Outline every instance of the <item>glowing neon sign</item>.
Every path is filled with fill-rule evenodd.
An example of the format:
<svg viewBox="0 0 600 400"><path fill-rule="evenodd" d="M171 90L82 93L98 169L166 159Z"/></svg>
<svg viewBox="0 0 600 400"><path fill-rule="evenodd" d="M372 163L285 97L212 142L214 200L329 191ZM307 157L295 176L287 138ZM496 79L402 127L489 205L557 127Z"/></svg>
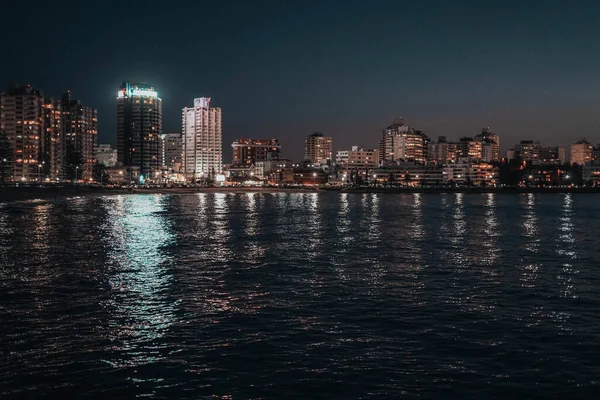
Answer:
<svg viewBox="0 0 600 400"><path fill-rule="evenodd" d="M138 87L133 87L135 88L122 89L117 92L117 98L131 97L134 96L147 97L158 98L158 94L156 91L148 89L141 89Z"/></svg>

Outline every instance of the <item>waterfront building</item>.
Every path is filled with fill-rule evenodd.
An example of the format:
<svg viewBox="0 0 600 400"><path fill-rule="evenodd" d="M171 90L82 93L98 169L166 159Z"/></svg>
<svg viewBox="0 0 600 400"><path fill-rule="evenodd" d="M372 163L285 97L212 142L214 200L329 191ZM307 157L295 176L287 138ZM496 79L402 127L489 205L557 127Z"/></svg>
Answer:
<svg viewBox="0 0 600 400"><path fill-rule="evenodd" d="M592 150L593 146L584 138L582 138L575 143L571 145L570 152L570 163L573 164L583 165L591 161L592 161Z"/></svg>
<svg viewBox="0 0 600 400"><path fill-rule="evenodd" d="M232 144L233 152L233 159L232 164L244 164L248 165L263 161L279 159L281 147L277 139L257 139L244 138L235 140Z"/></svg>
<svg viewBox="0 0 600 400"><path fill-rule="evenodd" d="M60 181L64 178L65 148L64 143L64 134L62 122L62 105L60 101L51 98L45 100L42 106L44 119L44 126L42 135L41 160L42 167L40 168L41 176L53 182Z"/></svg>
<svg viewBox="0 0 600 400"><path fill-rule="evenodd" d="M113 149L110 144L98 144L96 151L96 158L97 162L103 165L108 168L116 167L118 160L117 153L117 149Z"/></svg>
<svg viewBox="0 0 600 400"><path fill-rule="evenodd" d="M569 163L569 152L568 152L566 147L562 147L562 146L558 148L559 160L561 164L565 164Z"/></svg>
<svg viewBox="0 0 600 400"><path fill-rule="evenodd" d="M29 85L25 86L13 85L4 93L0 94L0 108L2 109L0 125L2 129L2 139L6 141L8 149L6 175L16 181L34 181L40 179L42 157L41 153L44 129L44 121L43 110L44 98L42 92L33 88Z"/></svg>
<svg viewBox="0 0 600 400"><path fill-rule="evenodd" d="M321 165L330 164L332 160L332 137L325 136L320 132L315 132L305 138L305 160L313 164L317 164Z"/></svg>
<svg viewBox="0 0 600 400"><path fill-rule="evenodd" d="M499 150L496 144L492 140L488 139L483 139L481 142L482 147L481 150L481 160L486 162L499 161Z"/></svg>
<svg viewBox="0 0 600 400"><path fill-rule="evenodd" d="M373 183L396 186L434 186L443 184L443 166L432 164L422 164L415 161L409 162L400 162L393 164L388 164L375 169L369 172L368 180Z"/></svg>
<svg viewBox="0 0 600 400"><path fill-rule="evenodd" d="M379 149L364 149L358 146L352 146L351 150L348 151L348 157L346 167L353 169L369 169L378 167L379 163Z"/></svg>
<svg viewBox="0 0 600 400"><path fill-rule="evenodd" d="M531 165L521 170L521 175L520 184L527 186L551 186L572 183L566 177L571 175L560 165L558 164L543 164L539 165Z"/></svg>
<svg viewBox="0 0 600 400"><path fill-rule="evenodd" d="M600 144L592 147L592 161L595 162L600 161Z"/></svg>
<svg viewBox="0 0 600 400"><path fill-rule="evenodd" d="M182 112L183 169L186 179L196 181L201 178L213 178L222 172L222 116L221 108L210 106L211 98L204 97L194 99L194 103L193 107L185 107Z"/></svg>
<svg viewBox="0 0 600 400"><path fill-rule="evenodd" d="M255 166L255 172L256 176L262 179L268 179L271 175L287 165L291 165L291 161L287 160L275 159L277 160L272 160L258 161L254 164Z"/></svg>
<svg viewBox="0 0 600 400"><path fill-rule="evenodd" d="M137 181L139 176L139 169L136 167L118 167L115 166L106 168L106 173L108 174L109 180L112 184L129 184L133 181Z"/></svg>
<svg viewBox="0 0 600 400"><path fill-rule="evenodd" d="M267 163L273 163L269 166L272 168L270 172L262 171L262 178L267 179L270 184L290 184L294 182L294 168L296 168L297 164L294 164L291 160L279 159L281 160L271 161ZM257 174L261 176L260 168L260 163L257 163Z"/></svg>
<svg viewBox="0 0 600 400"><path fill-rule="evenodd" d="M343 168L347 165L348 161L349 151L347 150L339 150L341 151L337 151L335 160L336 164Z"/></svg>
<svg viewBox="0 0 600 400"><path fill-rule="evenodd" d="M475 136L475 140L482 142L482 160L487 162L498 161L500 160L500 140L499 136L491 132L491 128L487 127L486 128L482 128L481 133Z"/></svg>
<svg viewBox="0 0 600 400"><path fill-rule="evenodd" d="M382 163L393 161L415 161L419 163L423 163L427 160L429 139L423 131L417 130L416 131L405 124L403 118L393 120L393 124L382 130L382 138L379 144L379 161Z"/></svg>
<svg viewBox="0 0 600 400"><path fill-rule="evenodd" d="M458 146L458 158L466 158L474 160L478 160L482 159L482 142L471 137L463 137L459 139Z"/></svg>
<svg viewBox="0 0 600 400"><path fill-rule="evenodd" d="M431 143L429 146L429 156L428 161L435 163L445 163L449 162L449 147L450 145L447 140L446 136L439 136L437 142Z"/></svg>
<svg viewBox="0 0 600 400"><path fill-rule="evenodd" d="M528 164L532 164L536 165L540 163L540 152L541 144L539 141L527 140L521 140L520 143L514 146L514 157L518 157L520 160L524 161Z"/></svg>
<svg viewBox="0 0 600 400"><path fill-rule="evenodd" d="M124 167L133 167L138 168L141 180L153 179L160 171L161 163L159 150L160 136L162 132L162 100L158 97L158 93L152 85L136 84L124 81L117 93L117 140L118 160Z"/></svg>
<svg viewBox="0 0 600 400"><path fill-rule="evenodd" d="M594 186L600 186L600 163L587 163L582 166L582 178L584 182L590 184Z"/></svg>
<svg viewBox="0 0 600 400"><path fill-rule="evenodd" d="M540 164L543 165L557 165L562 164L559 155L559 147L555 146L540 146L539 156Z"/></svg>
<svg viewBox="0 0 600 400"><path fill-rule="evenodd" d="M468 158L460 158L456 163L445 165L443 173L443 180L445 184L453 183L462 185L483 186L492 186L498 183L498 168L486 162L474 162Z"/></svg>
<svg viewBox="0 0 600 400"><path fill-rule="evenodd" d="M89 107L83 106L81 101L72 99L71 92L69 91L62 96L62 122L63 134L65 145L65 166L67 174L67 178L72 180L76 174L77 180L91 181L93 178L93 165L96 159L95 152L97 145L97 135L98 131L97 122L97 110ZM76 173L72 169L77 168Z"/></svg>
<svg viewBox="0 0 600 400"><path fill-rule="evenodd" d="M166 168L171 171L179 171L182 165L183 144L182 135L179 133L169 133L160 135L160 144L161 166Z"/></svg>

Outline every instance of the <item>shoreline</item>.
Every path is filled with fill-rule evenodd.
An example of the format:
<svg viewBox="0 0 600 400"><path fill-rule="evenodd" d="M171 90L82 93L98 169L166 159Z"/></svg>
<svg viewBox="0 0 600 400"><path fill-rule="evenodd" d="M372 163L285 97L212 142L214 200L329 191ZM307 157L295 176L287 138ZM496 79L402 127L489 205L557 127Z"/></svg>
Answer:
<svg viewBox="0 0 600 400"><path fill-rule="evenodd" d="M325 188L307 187L274 188L266 187L219 187L197 188L146 188L128 189L87 186L74 187L0 187L0 203L31 200L44 200L68 197L97 195L95 196L114 195L143 194L155 194L174 195L204 193L226 193L230 194L245 193L321 193L380 194L450 194L454 193L475 194L525 194L529 193L542 194L581 193L589 194L600 193L600 187L588 187L580 188L576 187L556 188L502 188L492 187L486 188L480 187L470 188L466 187L450 188L426 187L417 187L409 188L405 187L389 188L382 187L356 188L329 187Z"/></svg>

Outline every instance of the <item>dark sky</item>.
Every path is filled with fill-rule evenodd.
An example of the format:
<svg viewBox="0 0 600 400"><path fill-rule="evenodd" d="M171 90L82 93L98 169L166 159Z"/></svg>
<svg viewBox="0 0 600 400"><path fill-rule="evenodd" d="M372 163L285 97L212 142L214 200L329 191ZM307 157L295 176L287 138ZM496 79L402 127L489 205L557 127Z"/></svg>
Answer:
<svg viewBox="0 0 600 400"><path fill-rule="evenodd" d="M192 104L194 97L209 96L223 111L225 161L230 161L230 142L237 137L280 138L285 157L302 158L304 136L318 129L334 137L334 151L354 144L376 147L381 131L395 116L403 116L410 125L423 129L433 138L443 134L452 139L475 134L485 125L500 135L503 151L520 139L539 139L548 144L565 144L584 136L595 143L600 140L600 1L382 1L335 0L174 1L107 1L12 2L2 5L3 36L0 45L0 88L12 82L29 83L54 97L69 89L86 104L99 109L100 142L115 142L115 93L122 80L141 81L154 84L163 100L164 132L180 131L181 108Z"/></svg>

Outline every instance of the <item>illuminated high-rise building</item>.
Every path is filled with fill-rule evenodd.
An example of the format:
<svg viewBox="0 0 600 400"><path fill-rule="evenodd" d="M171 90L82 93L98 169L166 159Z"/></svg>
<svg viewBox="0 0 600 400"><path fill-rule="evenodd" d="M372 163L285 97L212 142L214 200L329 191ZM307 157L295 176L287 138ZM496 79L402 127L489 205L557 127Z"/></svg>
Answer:
<svg viewBox="0 0 600 400"><path fill-rule="evenodd" d="M215 107L210 107L211 98L202 97L194 99L194 107L185 107L182 111L183 168L186 179L195 181L201 178L213 178L222 172L222 139L221 108Z"/></svg>
<svg viewBox="0 0 600 400"><path fill-rule="evenodd" d="M315 132L305 138L305 160L309 161L314 164L319 164L324 165L330 163L332 160L332 137L325 136L320 132Z"/></svg>
<svg viewBox="0 0 600 400"><path fill-rule="evenodd" d="M118 161L125 167L137 168L141 177L152 180L159 174L161 164L160 145L160 136L162 132L162 101L154 87L147 85L130 83L126 81L121 86L117 94L117 143Z"/></svg>
<svg viewBox="0 0 600 400"><path fill-rule="evenodd" d="M64 146L64 166L67 180L75 180L92 181L93 166L96 160L97 135L98 129L97 110L89 107L83 106L81 101L72 99L71 92L69 91L62 96L62 122ZM77 167L77 171L73 170Z"/></svg>
<svg viewBox="0 0 600 400"><path fill-rule="evenodd" d="M53 99L46 99L43 105L43 114L44 120L43 139L41 143L41 161L42 165L41 170L43 176L49 178L52 182L61 181L64 177L65 148L64 143L64 131L62 123L62 105L60 101Z"/></svg>
<svg viewBox="0 0 600 400"><path fill-rule="evenodd" d="M419 163L424 163L428 156L430 140L424 132L420 130L415 130L405 124L403 118L399 118L394 120L392 124L383 130L379 148L379 157L381 162L400 161L415 161Z"/></svg>
<svg viewBox="0 0 600 400"><path fill-rule="evenodd" d="M0 102L1 112L0 123L2 139L8 147L8 157L3 156L3 173L9 179L17 181L35 181L41 179L43 162L44 114L44 97L42 92L34 89L29 85L25 86L14 85L9 88L7 92L0 95Z"/></svg>
<svg viewBox="0 0 600 400"><path fill-rule="evenodd" d="M479 139L475 139L471 137L461 137L458 142L459 158L467 158L475 160L482 159L482 143Z"/></svg>

